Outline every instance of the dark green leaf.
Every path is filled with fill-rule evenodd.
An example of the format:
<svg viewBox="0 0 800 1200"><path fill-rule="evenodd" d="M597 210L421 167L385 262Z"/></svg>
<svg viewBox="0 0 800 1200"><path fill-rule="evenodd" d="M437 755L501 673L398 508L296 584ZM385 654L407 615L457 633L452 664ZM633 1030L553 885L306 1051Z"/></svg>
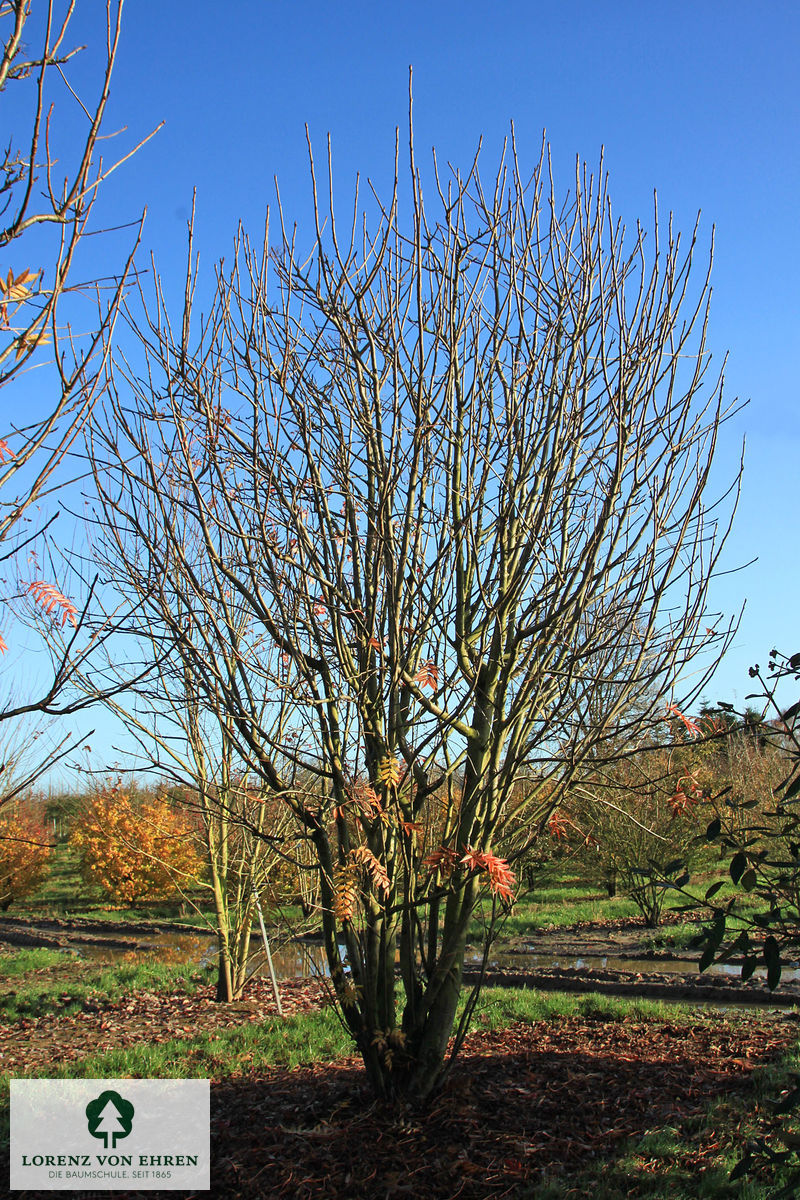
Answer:
<svg viewBox="0 0 800 1200"><path fill-rule="evenodd" d="M726 916L724 912L717 911L706 941L706 945L700 958L699 969L701 973L713 962L716 953L724 937L726 925Z"/></svg>
<svg viewBox="0 0 800 1200"><path fill-rule="evenodd" d="M746 855L740 850L731 861L729 870L732 881L737 885L747 867L748 860Z"/></svg>
<svg viewBox="0 0 800 1200"><path fill-rule="evenodd" d="M785 1097L775 1105L774 1110L775 1114L782 1114L790 1111L800 1103L800 1086L797 1086Z"/></svg>
<svg viewBox="0 0 800 1200"><path fill-rule="evenodd" d="M741 886L747 891L752 891L757 883L757 876L755 870L751 868L745 871L741 878Z"/></svg>
<svg viewBox="0 0 800 1200"><path fill-rule="evenodd" d="M721 822L719 817L715 817L710 823L706 831L706 841L712 841L718 837L721 831Z"/></svg>
<svg viewBox="0 0 800 1200"><path fill-rule="evenodd" d="M781 965L780 954L777 942L772 935L768 935L765 940L763 949L764 959L767 966L767 983L770 990L774 990L779 984L781 973Z"/></svg>
<svg viewBox="0 0 800 1200"><path fill-rule="evenodd" d="M789 786L784 793L784 800L787 800L799 794L800 794L800 774L798 774L794 780Z"/></svg>
<svg viewBox="0 0 800 1200"><path fill-rule="evenodd" d="M729 1181L734 1181L743 1177L749 1171L752 1161L752 1153L748 1150L743 1157L734 1167L729 1176Z"/></svg>
<svg viewBox="0 0 800 1200"><path fill-rule="evenodd" d="M720 880L710 886L705 893L705 901L708 902L719 890L725 886L725 880Z"/></svg>
<svg viewBox="0 0 800 1200"><path fill-rule="evenodd" d="M751 978L757 966L757 960L754 958L748 958L743 963L741 971L741 981L745 982Z"/></svg>

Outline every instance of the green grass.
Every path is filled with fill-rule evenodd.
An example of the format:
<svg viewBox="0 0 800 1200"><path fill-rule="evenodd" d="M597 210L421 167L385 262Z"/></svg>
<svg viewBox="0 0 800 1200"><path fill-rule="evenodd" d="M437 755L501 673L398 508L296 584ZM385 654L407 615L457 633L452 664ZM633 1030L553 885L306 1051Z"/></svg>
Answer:
<svg viewBox="0 0 800 1200"><path fill-rule="evenodd" d="M642 937L641 943L644 949L664 949L677 950L692 948L692 944L704 928L702 922L690 922L683 925L664 926L647 932Z"/></svg>
<svg viewBox="0 0 800 1200"><path fill-rule="evenodd" d="M65 960L65 952L43 948L28 948L14 951L0 951L0 975L10 979L38 970L61 966Z"/></svg>
<svg viewBox="0 0 800 1200"><path fill-rule="evenodd" d="M516 903L511 913L503 922L499 936L501 941L521 937L538 930L562 928L583 922L590 922L603 919L616 920L639 915L634 902L624 897L609 898L602 894L591 895L591 889L584 885L579 888L556 887L528 893ZM483 934L484 920L479 907L470 922L468 938L474 942L480 940Z"/></svg>
<svg viewBox="0 0 800 1200"><path fill-rule="evenodd" d="M5 989L0 998L0 1019L10 1022L26 1017L38 1017L54 1013L68 1015L81 1011L87 999L115 1001L141 990L163 990L192 993L209 980L209 975L189 966L162 963L155 960L122 961L112 965L80 959L68 952L39 949L27 949L13 952L0 951L0 977L15 981L15 987Z"/></svg>
<svg viewBox="0 0 800 1200"><path fill-rule="evenodd" d="M540 992L532 988L487 988L482 989L475 1011L473 1027L487 1029L501 1029L517 1021L537 1022L574 1017L625 1022L626 1019L667 1020L678 1023L698 1020L697 1011L690 1006L636 998L620 998L591 993L583 994L548 992Z"/></svg>
<svg viewBox="0 0 800 1200"><path fill-rule="evenodd" d="M65 1078L73 1077L98 1078L126 1077L187 1078L222 1078L275 1066L291 1068L308 1064L331 1061L353 1053L353 1044L333 1009L328 1008L316 1012L296 1015L257 1025L252 1024L221 1030L213 1036L206 1034L156 1045L145 1044L91 1055L81 1061L42 1069L42 1076Z"/></svg>

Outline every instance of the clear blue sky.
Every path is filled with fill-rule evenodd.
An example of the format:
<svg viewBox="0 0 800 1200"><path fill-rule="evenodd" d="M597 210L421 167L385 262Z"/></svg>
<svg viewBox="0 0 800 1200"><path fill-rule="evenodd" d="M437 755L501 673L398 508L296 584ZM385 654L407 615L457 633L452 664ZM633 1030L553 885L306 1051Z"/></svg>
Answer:
<svg viewBox="0 0 800 1200"><path fill-rule="evenodd" d="M240 0L228 6L206 0L128 0L109 122L139 137L163 119L167 125L143 151L108 182L103 207L112 222L149 208L143 247L153 250L170 289L179 287L192 189L198 191L198 246L207 267L229 249L239 218L257 236L278 175L286 212L307 221L309 191L304 126L307 122L319 154L330 131L341 194L348 195L357 169L385 190L392 166L395 127L406 123L408 66L413 63L417 151L421 157L434 143L441 158L467 165L482 134L487 168L493 166L513 118L521 154L533 163L545 128L563 190L568 188L576 154L595 165L603 145L616 211L630 224L651 219L654 188L663 214L673 209L677 226L689 231L700 208L706 238L716 226L716 258L710 344L717 363L729 352L725 392L751 402L722 436L718 477L722 482L735 471L741 437L748 436L743 496L726 560L731 568L757 557L759 562L714 584L714 605L728 615L748 601L739 634L706 698L743 698L750 686L746 670L775 644L792 653L800 648L797 595L800 334L798 197L800 193L800 6L793 0L755 4L737 0L677 0L657 5L634 0L528 2L324 3L301 0ZM87 66L97 39L91 4L79 7Z"/></svg>

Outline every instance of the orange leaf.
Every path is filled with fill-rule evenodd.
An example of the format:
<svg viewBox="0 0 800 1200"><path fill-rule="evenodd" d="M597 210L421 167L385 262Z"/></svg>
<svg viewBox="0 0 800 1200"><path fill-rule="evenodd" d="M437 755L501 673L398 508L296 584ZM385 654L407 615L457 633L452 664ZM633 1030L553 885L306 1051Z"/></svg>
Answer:
<svg viewBox="0 0 800 1200"><path fill-rule="evenodd" d="M569 823L563 818L557 809L551 815L547 822L547 828L550 834L557 839L561 839L567 837L568 827Z"/></svg>
<svg viewBox="0 0 800 1200"><path fill-rule="evenodd" d="M422 663L413 680L416 683L421 687L429 686L435 691L438 686L438 668L434 660L430 660Z"/></svg>
<svg viewBox="0 0 800 1200"><path fill-rule="evenodd" d="M458 862L458 852L454 849L450 847L443 847L433 852L424 859L422 865L428 868L431 873L438 871L444 878L449 877Z"/></svg>
<svg viewBox="0 0 800 1200"><path fill-rule="evenodd" d="M489 883L491 891L505 901L510 902L514 897L515 876L506 860L502 859L488 851L483 852L467 847L461 862L473 870L485 871L489 877Z"/></svg>
<svg viewBox="0 0 800 1200"><path fill-rule="evenodd" d="M400 765L397 760L393 755L388 755L380 761L378 768L378 775L381 782L387 786L396 786L400 780L401 774L401 770Z"/></svg>
<svg viewBox="0 0 800 1200"><path fill-rule="evenodd" d="M369 876L376 891L381 891L386 897L390 890L390 881L385 867L367 846L362 845L350 851L350 856L353 861L364 869Z"/></svg>
<svg viewBox="0 0 800 1200"><path fill-rule="evenodd" d="M74 604L69 600L51 584L44 581L35 581L28 586L28 592L33 595L35 602L40 604L48 615L55 614L56 610L61 609L61 622L62 628L68 620L76 629L77 625L77 610Z"/></svg>
<svg viewBox="0 0 800 1200"><path fill-rule="evenodd" d="M695 721L681 713L674 703L669 703L667 707L668 716L663 719L668 720L673 716L678 718L685 726L690 737L694 738L699 735L701 731L699 726Z"/></svg>

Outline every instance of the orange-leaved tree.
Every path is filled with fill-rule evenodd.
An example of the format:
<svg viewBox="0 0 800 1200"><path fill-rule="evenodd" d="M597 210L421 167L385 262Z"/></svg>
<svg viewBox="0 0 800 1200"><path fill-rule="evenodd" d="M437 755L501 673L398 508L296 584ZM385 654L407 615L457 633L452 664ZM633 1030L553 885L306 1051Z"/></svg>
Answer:
<svg viewBox="0 0 800 1200"><path fill-rule="evenodd" d="M78 854L84 878L120 902L169 899L181 895L185 889L195 887L204 870L196 831L185 814L164 796L158 795L137 799L117 782L101 789L90 799L76 824L70 839Z"/></svg>
<svg viewBox="0 0 800 1200"><path fill-rule="evenodd" d="M52 852L52 846L44 823L29 800L14 800L0 810L0 909L7 910L11 904L35 891L47 873Z"/></svg>

